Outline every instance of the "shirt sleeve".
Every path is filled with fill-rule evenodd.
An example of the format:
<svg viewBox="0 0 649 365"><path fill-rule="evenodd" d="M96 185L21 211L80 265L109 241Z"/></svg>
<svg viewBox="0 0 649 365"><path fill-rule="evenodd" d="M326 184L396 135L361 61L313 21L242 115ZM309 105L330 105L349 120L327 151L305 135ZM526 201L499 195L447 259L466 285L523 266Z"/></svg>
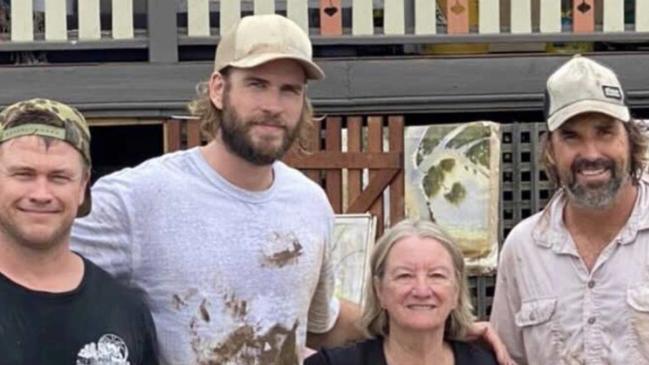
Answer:
<svg viewBox="0 0 649 365"><path fill-rule="evenodd" d="M100 178L91 189L92 203L91 211L88 216L76 219L71 232L71 247L73 251L77 252L107 271L122 283L130 284L133 261L132 216L131 186L117 173Z"/></svg>
<svg viewBox="0 0 649 365"><path fill-rule="evenodd" d="M329 214L325 236L325 248L317 286L309 308L307 331L314 333L325 333L332 329L338 317L340 309L340 302L334 297L335 281L335 276L331 253L332 245L331 241L333 229L334 217L333 213Z"/></svg>
<svg viewBox="0 0 649 365"><path fill-rule="evenodd" d="M515 248L516 242L515 234L510 233L510 237L506 241L503 248L499 265L495 292L492 310L490 317L490 322L505 345L511 357L520 365L527 364L522 332L515 322L515 316L521 305L521 301L515 274L516 256Z"/></svg>

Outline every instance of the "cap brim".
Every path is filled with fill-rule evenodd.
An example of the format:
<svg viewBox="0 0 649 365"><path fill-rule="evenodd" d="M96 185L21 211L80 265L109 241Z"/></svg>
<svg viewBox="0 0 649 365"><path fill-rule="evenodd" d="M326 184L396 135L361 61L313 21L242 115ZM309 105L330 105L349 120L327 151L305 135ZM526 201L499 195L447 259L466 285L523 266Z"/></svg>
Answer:
<svg viewBox="0 0 649 365"><path fill-rule="evenodd" d="M78 218L87 216L90 213L92 204L91 196L91 192L90 181L88 181L86 188L83 204L80 205L77 212L77 216Z"/></svg>
<svg viewBox="0 0 649 365"><path fill-rule="evenodd" d="M317 80L321 80L325 78L325 75L322 69L313 62L305 58L298 56L288 55L284 53L263 53L265 54L250 55L240 60L230 63L229 66L240 68L252 68L268 62L280 59L288 59L297 61L302 65L305 71L307 79Z"/></svg>
<svg viewBox="0 0 649 365"><path fill-rule="evenodd" d="M549 130L553 131L559 128L564 123L571 118L577 115L585 113L601 113L617 119L624 122L628 122L630 119L630 113L628 107L622 105L609 103L596 100L583 100L569 105L555 112L554 114L550 115L547 121Z"/></svg>

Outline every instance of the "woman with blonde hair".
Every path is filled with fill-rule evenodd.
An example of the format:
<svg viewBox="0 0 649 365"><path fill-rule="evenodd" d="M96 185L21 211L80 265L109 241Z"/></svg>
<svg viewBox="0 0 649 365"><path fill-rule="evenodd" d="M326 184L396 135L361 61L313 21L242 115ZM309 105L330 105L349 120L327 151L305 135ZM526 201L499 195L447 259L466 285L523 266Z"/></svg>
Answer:
<svg viewBox="0 0 649 365"><path fill-rule="evenodd" d="M390 229L379 239L372 253L370 265L371 270L366 286L366 298L363 308L362 324L369 339L347 347L322 350L307 359L304 365L422 365L429 364L444 365L448 364L465 365L493 365L497 363L493 353L466 341L466 333L473 321L472 308L469 295L463 256L451 237L436 224L426 221L404 220Z"/></svg>

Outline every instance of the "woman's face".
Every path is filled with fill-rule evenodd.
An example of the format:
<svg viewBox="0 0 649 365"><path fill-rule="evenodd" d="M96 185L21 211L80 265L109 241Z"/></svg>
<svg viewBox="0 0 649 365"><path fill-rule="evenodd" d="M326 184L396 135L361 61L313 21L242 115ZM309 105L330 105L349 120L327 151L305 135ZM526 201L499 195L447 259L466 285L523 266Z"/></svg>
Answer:
<svg viewBox="0 0 649 365"><path fill-rule="evenodd" d="M448 251L436 240L429 238L422 238L411 236L397 241L390 250L386 259L384 276L374 282L380 304L388 313L390 332L401 331L429 331L439 329L443 331L445 322L451 311L457 306L458 298L458 288L452 259Z"/></svg>

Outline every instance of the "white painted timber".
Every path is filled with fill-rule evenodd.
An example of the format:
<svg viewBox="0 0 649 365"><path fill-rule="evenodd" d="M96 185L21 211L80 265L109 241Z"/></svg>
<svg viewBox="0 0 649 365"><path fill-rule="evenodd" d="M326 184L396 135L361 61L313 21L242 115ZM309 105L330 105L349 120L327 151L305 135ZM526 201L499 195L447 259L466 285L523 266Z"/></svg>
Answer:
<svg viewBox="0 0 649 365"><path fill-rule="evenodd" d="M373 9L373 4L372 0L353 0L352 7L352 35L374 35Z"/></svg>
<svg viewBox="0 0 649 365"><path fill-rule="evenodd" d="M415 34L421 34L419 35L430 34L436 34L436 17L436 2L428 0L415 0Z"/></svg>
<svg viewBox="0 0 649 365"><path fill-rule="evenodd" d="M543 1L540 7L540 33L560 33L562 29L561 28L561 0L541 0Z"/></svg>
<svg viewBox="0 0 649 365"><path fill-rule="evenodd" d="M531 24L532 24L531 13L531 0L516 0L511 2L510 25L511 23L511 33L531 33L532 29Z"/></svg>
<svg viewBox="0 0 649 365"><path fill-rule="evenodd" d="M636 10L635 29L636 32L649 32L649 0L636 0L635 7Z"/></svg>
<svg viewBox="0 0 649 365"><path fill-rule="evenodd" d="M254 3L254 14L274 14L275 12L275 0L255 0Z"/></svg>
<svg viewBox="0 0 649 365"><path fill-rule="evenodd" d="M67 7L66 0L45 0L45 39L49 41L63 41L67 40Z"/></svg>
<svg viewBox="0 0 649 365"><path fill-rule="evenodd" d="M405 33L405 15L404 0L384 0L384 34L389 35L401 35Z"/></svg>
<svg viewBox="0 0 649 365"><path fill-rule="evenodd" d="M133 0L112 0L112 35L113 39L130 39L134 38L134 23Z"/></svg>
<svg viewBox="0 0 649 365"><path fill-rule="evenodd" d="M489 34L500 33L500 4L499 0L480 0L478 5L479 11L479 33L484 34Z"/></svg>
<svg viewBox="0 0 649 365"><path fill-rule="evenodd" d="M79 35L79 40L96 40L101 38L100 15L100 0L80 0L78 3L78 13Z"/></svg>
<svg viewBox="0 0 649 365"><path fill-rule="evenodd" d="M241 5L239 0L221 0L220 7L220 27L219 34L223 35L226 32L241 18Z"/></svg>
<svg viewBox="0 0 649 365"><path fill-rule="evenodd" d="M624 0L604 0L603 3L603 28L604 32L624 32Z"/></svg>
<svg viewBox="0 0 649 365"><path fill-rule="evenodd" d="M31 1L20 1L16 2L14 1L11 5L11 40L20 42L23 41L33 41L34 38L33 33L33 5Z"/></svg>
<svg viewBox="0 0 649 365"><path fill-rule="evenodd" d="M188 26L188 36L210 36L210 28L209 19L210 15L209 8L209 0L188 0L187 16Z"/></svg>
<svg viewBox="0 0 649 365"><path fill-rule="evenodd" d="M308 2L303 0L287 0L287 17L292 20L305 31L306 34L309 34L308 13Z"/></svg>

